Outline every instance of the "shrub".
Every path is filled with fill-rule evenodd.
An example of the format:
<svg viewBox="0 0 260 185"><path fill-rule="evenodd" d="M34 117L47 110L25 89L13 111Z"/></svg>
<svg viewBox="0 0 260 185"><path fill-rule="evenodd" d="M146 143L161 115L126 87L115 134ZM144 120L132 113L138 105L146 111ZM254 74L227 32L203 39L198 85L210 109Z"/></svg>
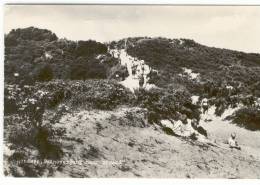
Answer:
<svg viewBox="0 0 260 185"><path fill-rule="evenodd" d="M231 116L227 119L231 119L232 121L232 122L241 127L243 127L249 130L256 131L256 130L260 130L260 110L254 107L250 107L246 108L242 108L238 110Z"/></svg>
<svg viewBox="0 0 260 185"><path fill-rule="evenodd" d="M130 104L133 97L133 95L121 85L115 82L116 81L100 80L88 80L86 81L74 82L70 84L71 86L72 97L71 102L73 106L79 106L90 107L100 109L112 109L119 105L128 104Z"/></svg>
<svg viewBox="0 0 260 185"><path fill-rule="evenodd" d="M61 136L65 133L64 131L60 132L56 127L52 127L54 123L58 122L59 116L54 115L52 119L52 115L47 118L53 120L52 124L48 123L42 124L44 115L48 102L48 98L51 94L38 88L41 87L41 84L36 84L36 86L31 87L29 86L19 87L19 85L5 85L5 97L6 101L10 101L14 102L17 109L13 112L9 112L9 115L5 117L4 123L5 125L5 142L10 143L15 153L7 158L10 163L10 167L12 171L12 175L17 176L37 176L42 173L47 168L40 164L20 163L16 164L11 160L19 160L40 159L38 160L47 159L52 159L56 160L61 158L63 154L60 143L56 141L50 140L56 136ZM23 175L15 173L18 171L14 170L18 167L21 167L24 171ZM51 169L54 167L47 167Z"/></svg>
<svg viewBox="0 0 260 185"><path fill-rule="evenodd" d="M11 30L11 32L5 37L19 40L19 39L26 40L32 40L39 41L43 40L52 41L57 40L57 36L53 33L50 31L46 29L40 29L33 27L27 27L29 28L19 29L15 29Z"/></svg>
<svg viewBox="0 0 260 185"><path fill-rule="evenodd" d="M53 72L51 66L49 65L44 65L40 70L39 68L39 73L37 75L37 80L40 81L48 81L52 80L53 76Z"/></svg>
<svg viewBox="0 0 260 185"><path fill-rule="evenodd" d="M78 80L95 79L102 79L106 78L106 67L98 62L99 61L94 60L90 60L80 64L76 64L71 67L71 79L74 80Z"/></svg>
<svg viewBox="0 0 260 185"><path fill-rule="evenodd" d="M15 100L13 99L9 99L5 97L4 100L4 113L5 115L10 114L16 113L18 111L18 107Z"/></svg>
<svg viewBox="0 0 260 185"><path fill-rule="evenodd" d="M91 55L106 53L107 51L107 46L103 44L92 40L87 40L89 41L78 41L77 46L75 52L76 55L79 56L91 56Z"/></svg>
<svg viewBox="0 0 260 185"><path fill-rule="evenodd" d="M200 112L199 111L198 107L192 104L189 92L187 90L183 89L176 89L171 86L167 87L169 88L163 89L152 89L148 91L141 89L138 91L136 91L136 104L138 104L142 107L147 109L148 111L148 118L149 122L154 123L158 123L162 119L178 119L179 114L186 114L188 118L192 119L193 118L199 119Z"/></svg>
<svg viewBox="0 0 260 185"><path fill-rule="evenodd" d="M97 79L107 78L107 71L119 62L107 52L107 45L92 40L75 42L64 39L57 39L56 35L47 30L30 27L30 28L12 30L10 33L5 35L5 81L9 83L18 84L31 84L36 81L48 81L52 79L70 79L74 80ZM14 73L19 73L19 78L14 78ZM47 52L51 57L45 57Z"/></svg>
<svg viewBox="0 0 260 185"><path fill-rule="evenodd" d="M108 72L108 79L115 79L119 80L117 79L123 80L128 76L128 72L126 66L122 66L122 65L118 63L118 64L112 67Z"/></svg>

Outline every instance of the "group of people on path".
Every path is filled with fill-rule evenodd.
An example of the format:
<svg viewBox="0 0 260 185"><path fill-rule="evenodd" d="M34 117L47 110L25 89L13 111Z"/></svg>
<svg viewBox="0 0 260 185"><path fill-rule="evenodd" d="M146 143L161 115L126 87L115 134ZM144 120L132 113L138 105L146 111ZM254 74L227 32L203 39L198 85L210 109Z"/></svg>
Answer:
<svg viewBox="0 0 260 185"><path fill-rule="evenodd" d="M179 120L177 121L171 121L172 126L170 126L175 136L184 137L184 138L188 138L212 145L214 146L218 146L218 144L214 141L208 138L208 134L206 130L199 124L199 120L195 119L188 119L186 115L182 114L179 118ZM232 151L234 149L241 150L241 148L238 144L237 140L236 139L236 133L231 133L231 135L227 142L230 149L231 147Z"/></svg>
<svg viewBox="0 0 260 185"><path fill-rule="evenodd" d="M189 137L195 140L206 140L208 136L207 132L200 124L199 126L199 121L196 119L188 119L186 115L184 114L180 114L179 116L179 120L177 121L170 121L168 120L169 123L167 123L167 121L162 122L163 125L170 128L173 131L174 135L182 137Z"/></svg>

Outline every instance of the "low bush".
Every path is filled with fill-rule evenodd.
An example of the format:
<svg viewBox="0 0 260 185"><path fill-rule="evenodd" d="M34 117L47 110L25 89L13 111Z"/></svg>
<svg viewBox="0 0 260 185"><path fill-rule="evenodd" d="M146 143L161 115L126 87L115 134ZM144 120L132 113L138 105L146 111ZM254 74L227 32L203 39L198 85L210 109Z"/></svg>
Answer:
<svg viewBox="0 0 260 185"><path fill-rule="evenodd" d="M88 80L83 82L83 81L75 83L75 82L71 84L71 88L72 96L71 102L72 106L76 106L91 107L93 108L109 110L114 108L119 105L124 105L131 104L131 99L133 99L133 94L122 86L122 85L115 82L116 81L102 80Z"/></svg>
<svg viewBox="0 0 260 185"><path fill-rule="evenodd" d="M50 65L44 65L41 69L40 67L38 74L37 73L36 79L39 81L48 81L52 80L54 75L53 76L53 72L52 69Z"/></svg>
<svg viewBox="0 0 260 185"><path fill-rule="evenodd" d="M150 123L159 123L160 120L165 119L178 119L180 114L185 114L188 118L192 119L193 118L199 119L200 112L199 111L198 107L192 104L189 92L186 90L181 88L177 89L171 86L167 87L169 88L163 89L152 89L148 91L141 89L138 91L136 91L136 104L138 104L142 107L147 109L148 111L148 119Z"/></svg>
<svg viewBox="0 0 260 185"><path fill-rule="evenodd" d="M232 122L241 127L243 127L249 130L256 131L256 130L260 130L260 110L254 107L246 107L238 110L231 116L227 119L231 119L232 121Z"/></svg>

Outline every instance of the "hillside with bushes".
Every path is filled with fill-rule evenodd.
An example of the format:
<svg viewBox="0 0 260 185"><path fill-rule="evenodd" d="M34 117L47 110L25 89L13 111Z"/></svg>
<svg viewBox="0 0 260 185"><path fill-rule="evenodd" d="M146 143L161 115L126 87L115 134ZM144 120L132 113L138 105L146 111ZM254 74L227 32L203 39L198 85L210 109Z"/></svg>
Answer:
<svg viewBox="0 0 260 185"><path fill-rule="evenodd" d="M177 39L141 37L129 38L107 43L102 43L92 40L71 41L64 38L59 38L49 30L32 27L22 29L15 29L4 36L5 50L4 69L5 73L4 98L4 140L5 144L4 159L5 175L33 177L45 176L56 177L60 176L81 177L185 177L189 178L210 176L211 177L237 178L260 177L259 172L255 172L254 167L259 168L260 164L260 157L254 152L260 150L257 146L250 152L254 145L250 145L248 150L231 153L223 144L223 138L209 138L220 142L216 145L201 141L192 134L188 135L178 135L173 128L174 124L190 125L191 120L195 120L202 125L201 128L205 133L212 123L219 122L228 125L232 129L241 129L249 135L255 133L250 139L257 140L260 136L260 54L241 52L204 46L190 39ZM82 160L95 162L81 167L77 164L32 163L27 160L51 160L56 161L69 160L72 155L75 161ZM117 165L113 165L106 169L98 162L104 160L121 162ZM169 165L178 162L179 173ZM185 165L193 165L194 161L193 171L187 171ZM191 154L192 149L198 156L194 158ZM172 161L168 164L167 159L170 154ZM182 155L187 160L187 164L183 163ZM234 163L226 162L235 157ZM252 161L256 161L254 166L250 166ZM223 126L223 133L232 132L225 130ZM250 177L244 170L250 171ZM207 107L202 103L207 101ZM215 135L213 130L209 135ZM209 161L215 161L214 165ZM212 173L208 174L208 168Z"/></svg>
<svg viewBox="0 0 260 185"><path fill-rule="evenodd" d="M108 54L106 45L92 40L84 41L78 41L76 42L65 39L58 39L55 34L47 30L43 30L31 27L28 28L12 30L9 34L5 35L5 81L8 83L32 84L37 81L49 81L53 79L76 80L83 80L96 78L101 79L107 78L108 70L118 62ZM19 78L15 78L14 74L19 75ZM102 63L98 62L102 59Z"/></svg>

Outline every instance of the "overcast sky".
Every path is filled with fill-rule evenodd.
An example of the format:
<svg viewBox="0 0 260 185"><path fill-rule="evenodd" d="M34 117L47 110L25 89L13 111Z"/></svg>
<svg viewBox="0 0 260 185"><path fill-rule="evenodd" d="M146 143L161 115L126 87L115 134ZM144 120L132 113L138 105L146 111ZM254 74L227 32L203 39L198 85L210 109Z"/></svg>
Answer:
<svg viewBox="0 0 260 185"><path fill-rule="evenodd" d="M244 7L238 6L140 6L90 5L5 5L4 25L5 33L8 33L11 29L18 28L23 28L31 26L48 29L56 33L59 38L65 37L71 40L84 40L93 39L101 42L121 39L121 38L137 36L148 36L155 37L159 36L171 38L189 38L206 45L243 51L260 53L260 6L248 6Z"/></svg>

